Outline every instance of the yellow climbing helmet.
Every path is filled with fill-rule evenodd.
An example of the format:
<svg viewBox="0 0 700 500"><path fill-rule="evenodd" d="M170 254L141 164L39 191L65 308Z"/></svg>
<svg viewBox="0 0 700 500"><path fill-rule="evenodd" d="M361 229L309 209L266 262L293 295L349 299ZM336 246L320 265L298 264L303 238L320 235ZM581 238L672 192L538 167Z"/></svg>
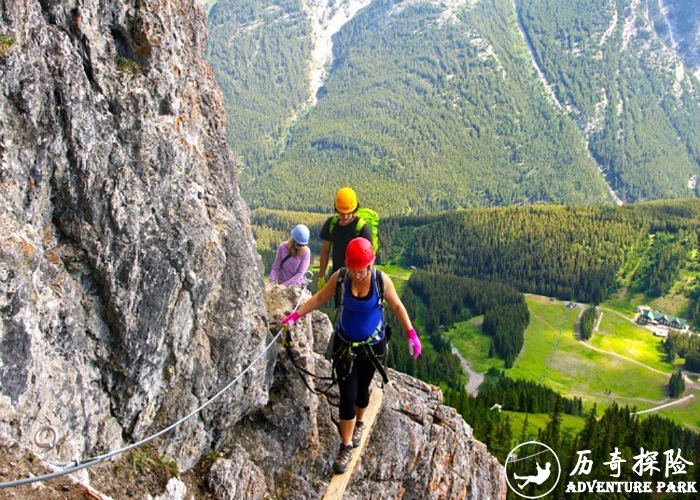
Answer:
<svg viewBox="0 0 700 500"><path fill-rule="evenodd" d="M336 194L335 202L335 206L336 210L340 213L352 213L357 209L358 205L357 196L354 190L348 187L344 187L339 190Z"/></svg>

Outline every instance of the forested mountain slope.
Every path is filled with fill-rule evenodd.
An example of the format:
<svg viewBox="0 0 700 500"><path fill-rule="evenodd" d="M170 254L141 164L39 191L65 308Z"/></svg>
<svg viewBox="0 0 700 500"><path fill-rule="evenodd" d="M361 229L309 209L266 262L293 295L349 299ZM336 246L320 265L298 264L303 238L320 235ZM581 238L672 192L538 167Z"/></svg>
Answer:
<svg viewBox="0 0 700 500"><path fill-rule="evenodd" d="M517 0L517 13L535 62L552 87L557 100L577 122L590 146L590 151L602 166L612 187L622 199L628 201L679 196L690 193L689 186L696 186L700 162L700 105L698 81L687 72L682 62L655 33L652 20L662 14L656 0L576 0L564 3L553 0L530 2Z"/></svg>
<svg viewBox="0 0 700 500"><path fill-rule="evenodd" d="M266 0L252 0L230 1L218 1L211 9L208 16L209 38L206 55L215 71L217 81L225 96L228 119L227 140L240 164L260 168L274 155L276 144L284 135L288 119L307 97L308 85L307 62L312 46L310 38L311 27L299 0L286 1L278 5Z"/></svg>
<svg viewBox="0 0 700 500"><path fill-rule="evenodd" d="M363 202L387 214L434 211L471 206L547 203L584 204L696 195L700 161L700 113L698 81L662 39L659 6L650 0L539 1L531 2L496 0L436 2L375 0L345 24L334 38L333 61L314 107L308 104L310 47L314 45L310 19L324 2L243 0L218 2L210 12L211 38L207 53L227 97L230 145L244 167L241 179L242 193L253 206L325 211L334 190L346 182L360 189ZM333 9L349 9L350 0L336 4Z"/></svg>
<svg viewBox="0 0 700 500"><path fill-rule="evenodd" d="M652 202L621 207L573 207L541 206L471 209L418 218L405 217L389 220L384 229L383 244L391 250L385 254L385 261L397 261L439 274L468 276L477 279L502 281L516 286L521 291L598 304L622 286L654 298L666 294L685 268L688 272L689 280L687 293L695 302L687 310L688 319L697 314L700 301L700 281L698 277L698 246L700 227L700 199L669 202Z"/></svg>

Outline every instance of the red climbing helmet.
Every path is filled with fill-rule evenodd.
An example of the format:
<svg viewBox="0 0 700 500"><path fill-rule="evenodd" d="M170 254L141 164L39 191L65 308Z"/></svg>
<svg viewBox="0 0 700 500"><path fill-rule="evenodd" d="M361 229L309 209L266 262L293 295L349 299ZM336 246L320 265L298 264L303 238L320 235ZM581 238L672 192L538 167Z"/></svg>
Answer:
<svg viewBox="0 0 700 500"><path fill-rule="evenodd" d="M372 243L363 237L358 237L351 240L347 247L345 263L346 267L353 269L361 269L374 263L375 259L375 255L372 247Z"/></svg>

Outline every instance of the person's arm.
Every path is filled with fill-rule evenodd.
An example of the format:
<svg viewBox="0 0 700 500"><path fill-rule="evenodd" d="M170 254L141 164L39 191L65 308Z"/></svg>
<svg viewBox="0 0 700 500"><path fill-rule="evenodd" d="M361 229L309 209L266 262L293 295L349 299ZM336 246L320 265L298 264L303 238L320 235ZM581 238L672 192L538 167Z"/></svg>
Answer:
<svg viewBox="0 0 700 500"><path fill-rule="evenodd" d="M416 331L413 327L407 312L397 293L392 281L384 272L382 274L384 285L384 297L389 306L404 330L407 338L410 354L416 359L422 354L422 347Z"/></svg>
<svg viewBox="0 0 700 500"><path fill-rule="evenodd" d="M307 246L300 262L297 270L295 274L283 283L283 285L292 285L301 283L310 263L310 258L311 252Z"/></svg>
<svg viewBox="0 0 700 500"><path fill-rule="evenodd" d="M413 329L409 316L403 304L398 295L391 279L384 273L382 273L384 285L384 298L392 311L401 325L405 332L407 332ZM378 270L377 272L382 272Z"/></svg>
<svg viewBox="0 0 700 500"><path fill-rule="evenodd" d="M326 241L324 240L322 244L320 255L319 272L319 279L324 278L325 280L325 275L327 267L329 260L331 248L331 241Z"/></svg>
<svg viewBox="0 0 700 500"><path fill-rule="evenodd" d="M293 312L283 319L282 324L285 325L289 323L293 323L313 311L321 307L333 297L335 293L335 288L337 280L338 272L335 272L329 279L325 286L307 301L300 306L298 310Z"/></svg>
<svg viewBox="0 0 700 500"><path fill-rule="evenodd" d="M269 282L272 283L276 282L281 263L282 257L282 247L280 246L277 251L274 261L271 268L269 278Z"/></svg>
<svg viewBox="0 0 700 500"><path fill-rule="evenodd" d="M365 222L364 226L361 229L359 233L359 237L362 237L366 239L372 243L373 241L372 235L371 228L370 224Z"/></svg>

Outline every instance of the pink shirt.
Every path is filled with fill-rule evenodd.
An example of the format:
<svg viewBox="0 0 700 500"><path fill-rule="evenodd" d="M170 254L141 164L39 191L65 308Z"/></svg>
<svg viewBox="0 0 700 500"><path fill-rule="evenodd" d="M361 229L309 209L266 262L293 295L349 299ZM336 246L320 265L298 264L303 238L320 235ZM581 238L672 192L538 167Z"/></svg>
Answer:
<svg viewBox="0 0 700 500"><path fill-rule="evenodd" d="M309 266L311 253L307 246L302 256L292 256L285 260L287 256L287 242L285 241L278 246L277 253L270 272L269 279L270 283L276 282L283 285L302 285L304 282L304 276Z"/></svg>

